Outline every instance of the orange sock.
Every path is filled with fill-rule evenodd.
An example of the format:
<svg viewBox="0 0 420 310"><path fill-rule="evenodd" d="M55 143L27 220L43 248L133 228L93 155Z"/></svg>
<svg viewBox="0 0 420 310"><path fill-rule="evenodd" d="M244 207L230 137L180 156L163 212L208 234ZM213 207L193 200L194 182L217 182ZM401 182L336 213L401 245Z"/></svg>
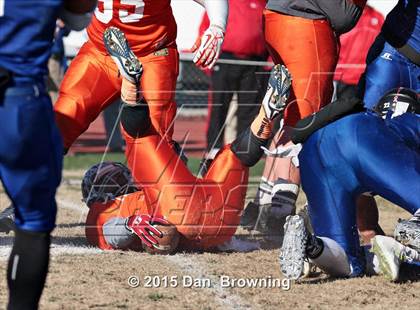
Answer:
<svg viewBox="0 0 420 310"><path fill-rule="evenodd" d="M270 138L272 133L272 120L271 120L267 118L263 107L261 107L259 113L254 120L251 125L251 130L253 134L257 137L261 139L265 139L266 140Z"/></svg>

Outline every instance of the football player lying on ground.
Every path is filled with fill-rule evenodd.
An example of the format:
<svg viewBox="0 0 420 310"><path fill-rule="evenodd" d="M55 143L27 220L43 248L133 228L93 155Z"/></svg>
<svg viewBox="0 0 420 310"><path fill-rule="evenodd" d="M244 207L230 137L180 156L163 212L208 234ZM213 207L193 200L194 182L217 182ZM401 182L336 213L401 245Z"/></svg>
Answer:
<svg viewBox="0 0 420 310"><path fill-rule="evenodd" d="M356 222L356 207L355 200L358 195L368 192L379 195L415 215L409 222L400 223L399 226L408 226L413 233L408 240L408 245L417 245L418 250L420 226L420 202L418 198L418 192L420 188L420 104L417 94L409 89L399 88L391 91L382 98L372 110L363 111L363 103L357 99L351 99L330 104L319 112L298 122L292 139L296 143L303 143L303 148L299 155L303 188L309 203L309 215L315 235L310 235L305 227L303 219L300 215L287 217L285 228L285 236L280 257L281 269L285 276L295 279L300 278L304 260L309 259L324 271L333 276L353 277L371 273L381 273L391 280L398 280L400 262L420 262L420 254L412 248L401 244L403 234L397 234L397 240L383 236L377 236L372 239L372 249L375 255L369 255L364 247L360 246Z"/></svg>
<svg viewBox="0 0 420 310"><path fill-rule="evenodd" d="M287 69L283 66L277 65L272 70L267 91L258 115L249 128L232 143L220 151L202 179L194 177L167 141L160 136L151 123L148 113L148 105L143 102L136 103L139 113L143 113L143 123L122 121L122 128L137 139L136 158L138 162L135 179L140 190L122 196L109 198L110 194L118 195L131 188L128 179L129 172L117 164L99 164L87 172L82 185L85 200L90 209L87 218L86 235L89 243L104 249L137 249L143 240L144 245L161 249L159 243L162 232L153 224L174 225L180 236L180 244L182 248L208 249L222 244L231 239L237 228L244 203L247 186L249 168L257 163L263 154L262 146L266 146L271 135L273 120L278 116L282 115L288 98L291 82ZM120 184L115 191L107 191L106 187L113 184ZM138 97L134 83L132 100ZM141 131L146 134L138 134L138 126L142 126Z"/></svg>

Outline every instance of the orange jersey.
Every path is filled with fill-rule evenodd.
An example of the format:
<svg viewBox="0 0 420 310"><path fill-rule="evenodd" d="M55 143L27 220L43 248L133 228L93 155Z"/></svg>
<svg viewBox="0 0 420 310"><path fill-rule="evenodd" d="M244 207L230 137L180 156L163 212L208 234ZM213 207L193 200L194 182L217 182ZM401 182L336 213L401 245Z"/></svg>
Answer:
<svg viewBox="0 0 420 310"><path fill-rule="evenodd" d="M176 47L176 42L177 28L170 4L170 0L99 0L90 25L87 30L90 39L99 50L106 51L103 42L103 36L104 30L108 27L113 26L117 27L124 32L134 53L138 56L143 56L166 47Z"/></svg>

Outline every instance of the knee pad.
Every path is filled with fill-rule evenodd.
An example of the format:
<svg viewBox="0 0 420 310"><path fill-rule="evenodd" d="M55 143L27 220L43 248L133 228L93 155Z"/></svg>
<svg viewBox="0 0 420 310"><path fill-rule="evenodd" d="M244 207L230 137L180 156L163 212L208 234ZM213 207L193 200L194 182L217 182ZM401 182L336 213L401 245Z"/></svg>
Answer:
<svg viewBox="0 0 420 310"><path fill-rule="evenodd" d="M147 104L142 103L137 105L124 105L121 114L121 124L125 131L133 138L137 138L145 134L151 126L151 122L149 114L149 109Z"/></svg>

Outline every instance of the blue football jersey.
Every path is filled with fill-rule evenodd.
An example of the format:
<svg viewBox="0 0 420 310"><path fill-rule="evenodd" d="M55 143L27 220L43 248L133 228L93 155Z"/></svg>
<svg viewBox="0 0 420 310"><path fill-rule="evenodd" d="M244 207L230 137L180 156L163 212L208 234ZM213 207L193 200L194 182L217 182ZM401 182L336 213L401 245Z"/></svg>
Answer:
<svg viewBox="0 0 420 310"><path fill-rule="evenodd" d="M35 79L42 78L48 73L47 64L52 44L56 22L63 0L0 0L0 66L14 73L17 79Z"/></svg>
<svg viewBox="0 0 420 310"><path fill-rule="evenodd" d="M394 8L387 16L385 21L383 30L386 36L389 33L395 42L389 42L395 45L403 45L407 43L418 52L420 52L420 7L419 9L420 0L399 0L398 4Z"/></svg>

